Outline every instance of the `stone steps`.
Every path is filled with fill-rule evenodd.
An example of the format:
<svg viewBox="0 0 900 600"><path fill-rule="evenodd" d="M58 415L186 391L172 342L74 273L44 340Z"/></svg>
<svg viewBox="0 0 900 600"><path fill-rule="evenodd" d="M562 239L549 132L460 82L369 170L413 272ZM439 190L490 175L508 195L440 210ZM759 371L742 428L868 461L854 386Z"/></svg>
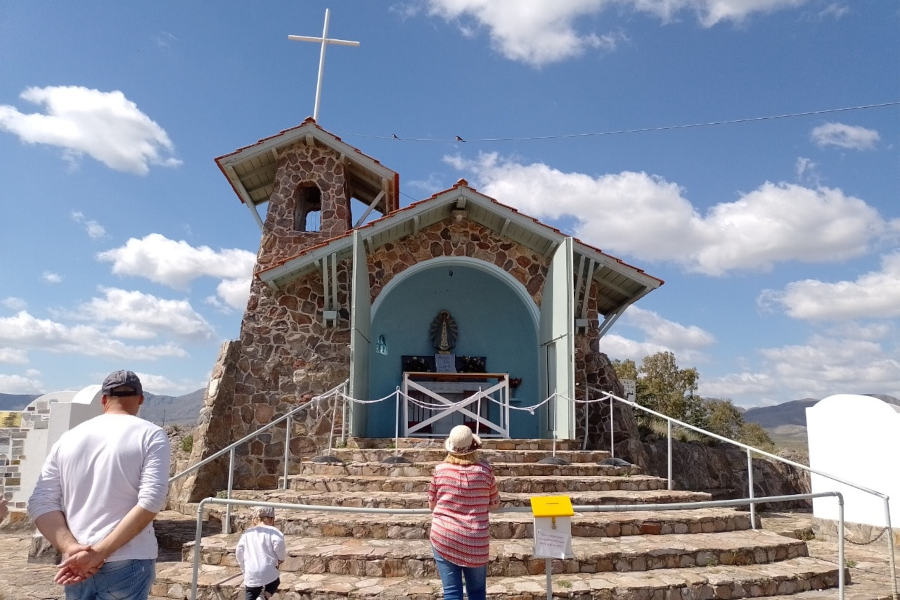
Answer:
<svg viewBox="0 0 900 600"><path fill-rule="evenodd" d="M727 537L712 533L659 535L655 536L622 536L615 538L572 538L573 558L554 561L554 571L562 573L589 573L645 571L700 566L764 564L805 556L808 550L803 542L764 531L745 530L730 533ZM311 538L291 537L286 540L287 556L280 570L285 572L347 574L375 577L438 577L429 540L404 540L402 544L393 539L327 538ZM533 540L529 539L492 540L488 577L536 575L545 571L545 560L532 557ZM208 536L201 544L201 561L205 564L235 566L234 550L239 534ZM194 543L184 545L183 560L192 561Z"/></svg>
<svg viewBox="0 0 900 600"><path fill-rule="evenodd" d="M379 448L346 448L333 448L330 454L345 462L380 462L390 456L400 456L411 462L434 462L443 460L447 453L443 447ZM554 455L551 450L541 449L534 450L528 449L509 450L489 449L484 449L479 452L482 459L492 462L501 459L505 462L520 463L536 463L543 459ZM572 463L595 463L609 457L608 451L557 450L554 456Z"/></svg>
<svg viewBox="0 0 900 600"><path fill-rule="evenodd" d="M295 490L269 490L265 491L243 490L234 490L231 498L246 500L262 500L274 502L326 506L411 509L427 509L427 496L421 492L396 492L376 494L370 492ZM580 491L567 494L570 498L573 505L610 505L653 504L706 501L711 497L709 493L672 490L609 490L607 491ZM500 493L501 506L509 507L518 506L530 506L531 493ZM362 515L356 518L367 518Z"/></svg>
<svg viewBox="0 0 900 600"><path fill-rule="evenodd" d="M694 533L712 533L750 529L749 513L727 509L699 509L689 510L594 513L581 513L572 518L572 532L575 537L614 537L634 535L660 535ZM431 520L430 514L403 515L367 514L361 519L347 513L301 511L278 509L276 513L276 526L286 535L309 537L351 537L377 539L427 539ZM491 515L491 539L533 538L533 519L530 513L496 513ZM233 532L240 532L253 524L252 508L234 507L231 514ZM209 514L213 522L221 522L224 518L224 509L213 504Z"/></svg>
<svg viewBox="0 0 900 600"><path fill-rule="evenodd" d="M400 437L397 445L394 438L351 438L347 439L345 448L362 449L369 449L420 448L438 448L443 449L444 438L412 438ZM482 436L483 450L537 450L552 451L554 444L553 439L510 439L490 438ZM578 440L557 440L555 444L557 451L564 450L580 450L582 445Z"/></svg>
<svg viewBox="0 0 900 600"><path fill-rule="evenodd" d="M337 476L342 475L361 476L422 477L430 477L435 466L440 461L427 461L409 464L390 464L379 462L352 462L345 465L308 462L290 465L290 474L297 475ZM491 463L496 476L549 476L578 477L603 475L610 476L622 476L637 475L641 473L641 469L634 465L626 467L621 466L601 465L594 463L576 463L568 465L559 465L535 463L511 463L499 461Z"/></svg>
<svg viewBox="0 0 900 600"><path fill-rule="evenodd" d="M697 600L755 598L835 587L838 579L837 567L826 562L805 556L773 563L739 566L714 566L656 570L649 572L560 573L552 576L554 595L576 600L654 600L658 599ZM282 585L273 600L334 600L346 598L432 600L441 596L441 585L437 578L376 577L332 574L300 574L287 572L281 577ZM202 565L198 582L198 600L239 600L243 598L242 578L237 567ZM524 575L512 577L492 577L488 579L487 596L493 600L541 600L546 598L546 578L543 572L538 575ZM152 592L154 596L173 598L189 597L191 582L191 565L186 563L159 566ZM821 596L789 596L790 600L834 599L836 592L832 590ZM848 594L847 600L862 600L862 596L854 598Z"/></svg>
<svg viewBox="0 0 900 600"><path fill-rule="evenodd" d="M289 556L281 568L283 585L275 600L346 598L433 598L442 595L428 538L430 524L426 492L434 467L446 456L439 440L401 440L397 451L392 440L349 440L346 447L334 451L345 463L303 462L291 465L287 490L234 490L232 497L244 500L323 507L417 509L423 514L389 514L276 509L276 525L286 534ZM577 513L572 520L574 557L552 562L557 597L635 600L723 600L750 597L791 598L821 600L814 590L836 586L838 568L830 561L809 558L807 542L749 528L749 515L741 509L705 509ZM546 441L487 440L482 456L492 461L504 507L528 507L533 495L568 495L574 505L628 505L686 503L711 499L706 493L667 489L666 480L644 474L634 465L599 464L608 454L582 451L575 446L558 447L557 455L576 462L560 465L531 462L551 454ZM507 600L535 600L546 597L544 569L546 561L533 557L533 530L531 512L499 512L491 515L491 560L488 565L488 597ZM252 523L252 507L231 508L231 534L206 536L201 543L202 557L201 598L241 599L241 577L235 565L233 551L240 533ZM176 598L189 588L193 543L184 545L182 563L161 566L154 595ZM207 513L213 526L224 521L225 506L209 505ZM402 464L381 461L398 454L413 462ZM194 517L196 505L181 508Z"/></svg>
<svg viewBox="0 0 900 600"><path fill-rule="evenodd" d="M556 476L497 476L496 480L499 492L541 494L558 494L575 492L624 490L635 491L661 490L667 488L667 480L656 477L643 475L624 477L594 475L581 477L563 478ZM325 478L315 475L293 475L288 478L290 489L299 491L370 492L427 493L431 477L427 476L400 477L371 475L342 475Z"/></svg>

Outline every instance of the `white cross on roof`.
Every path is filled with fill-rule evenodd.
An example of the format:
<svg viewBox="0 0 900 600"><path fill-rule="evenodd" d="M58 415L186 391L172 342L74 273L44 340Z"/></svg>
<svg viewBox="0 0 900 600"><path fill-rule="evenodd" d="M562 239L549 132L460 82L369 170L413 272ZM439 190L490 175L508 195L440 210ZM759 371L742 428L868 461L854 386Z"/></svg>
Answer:
<svg viewBox="0 0 900 600"><path fill-rule="evenodd" d="M326 45L331 44L359 47L360 42L328 38L328 31L330 15L330 11L326 7L325 14L323 32L321 37L300 36L296 35L289 35L288 39L294 41L316 42L321 44L319 64L314 109L313 117L318 123L318 118L320 98L324 67Z"/></svg>

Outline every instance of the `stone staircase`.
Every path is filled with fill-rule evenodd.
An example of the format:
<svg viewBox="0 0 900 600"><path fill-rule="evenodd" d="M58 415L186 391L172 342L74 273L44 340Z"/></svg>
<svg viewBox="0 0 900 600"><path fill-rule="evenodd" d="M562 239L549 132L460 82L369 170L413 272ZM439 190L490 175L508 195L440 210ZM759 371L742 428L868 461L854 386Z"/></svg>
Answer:
<svg viewBox="0 0 900 600"><path fill-rule="evenodd" d="M699 509L576 514L572 526L574 558L552 561L554 597L581 599L670 600L761 598L820 599L837 597L838 569L834 563L809 557L806 542L751 528L748 513L730 509ZM276 525L286 534L287 558L281 567L281 587L275 600L370 598L440 599L441 589L428 540L430 516L291 510L276 510ZM348 446L332 452L345 463L304 462L293 466L286 490L237 490L232 496L239 499L328 506L399 508L427 508L426 491L434 465L446 455L437 440L401 440L399 448L388 447L392 440L349 439ZM550 454L550 440L485 440L484 458L493 463L503 506L528 506L531 495L569 495L574 505L668 503L708 500L707 493L666 490L666 480L645 475L636 467L598 464L608 453L580 451L565 442L557 442L557 456L571 462L567 465L538 463ZM499 600L538 600L546 597L545 560L532 558L532 519L529 513L500 513L491 514L491 560L488 565L488 597ZM232 535L214 534L202 538L199 599L236 600L243 598L242 580L233 555L240 532L252 522L251 509L232 508ZM194 543L183 544L183 562L159 563L153 598L189 598ZM224 519L224 506L214 504L209 512L211 523ZM410 462L389 464L382 460L391 456L402 456Z"/></svg>

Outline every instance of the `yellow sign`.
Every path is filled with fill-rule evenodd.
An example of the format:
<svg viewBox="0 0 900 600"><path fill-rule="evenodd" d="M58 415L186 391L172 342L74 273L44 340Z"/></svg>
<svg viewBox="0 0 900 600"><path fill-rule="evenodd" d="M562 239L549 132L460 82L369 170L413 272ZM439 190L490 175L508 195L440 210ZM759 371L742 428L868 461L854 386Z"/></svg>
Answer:
<svg viewBox="0 0 900 600"><path fill-rule="evenodd" d="M574 515L574 512L570 497L565 496L545 496L541 497L533 497L530 499L533 515L535 517L570 517Z"/></svg>
<svg viewBox="0 0 900 600"><path fill-rule="evenodd" d="M21 427L21 420L22 422L21 412L17 411L0 411L0 428L16 428Z"/></svg>

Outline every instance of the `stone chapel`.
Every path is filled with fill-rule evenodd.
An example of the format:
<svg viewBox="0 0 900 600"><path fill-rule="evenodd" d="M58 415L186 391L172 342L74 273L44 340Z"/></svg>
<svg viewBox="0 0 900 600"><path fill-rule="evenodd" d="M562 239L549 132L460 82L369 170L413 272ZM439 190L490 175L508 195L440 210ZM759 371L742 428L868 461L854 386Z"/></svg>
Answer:
<svg viewBox="0 0 900 600"><path fill-rule="evenodd" d="M250 295L237 340L224 343L213 371L195 440L192 463L249 434L309 398L347 381L348 397L360 400L383 399L400 388L433 404L432 392L452 404L483 388L497 389L496 401L473 403L461 410L441 411L418 404L396 408L394 400L348 405L350 435L366 437L441 437L460 421L477 427L483 437L581 439L608 428L598 413L585 423L579 399L589 387L622 393L607 357L598 350L598 341L628 306L661 285L663 281L473 189L465 180L424 200L400 208L398 174L307 118L301 125L215 159L218 165L262 232ZM236 487L275 487L285 454L284 429L240 447ZM314 417L329 407L315 407L290 435L290 452L294 459L308 458L320 451L332 422ZM185 499L196 500L224 487L226 462L219 460L189 479ZM532 412L510 408L535 406L553 395L553 399ZM268 202L264 219L256 207Z"/></svg>

